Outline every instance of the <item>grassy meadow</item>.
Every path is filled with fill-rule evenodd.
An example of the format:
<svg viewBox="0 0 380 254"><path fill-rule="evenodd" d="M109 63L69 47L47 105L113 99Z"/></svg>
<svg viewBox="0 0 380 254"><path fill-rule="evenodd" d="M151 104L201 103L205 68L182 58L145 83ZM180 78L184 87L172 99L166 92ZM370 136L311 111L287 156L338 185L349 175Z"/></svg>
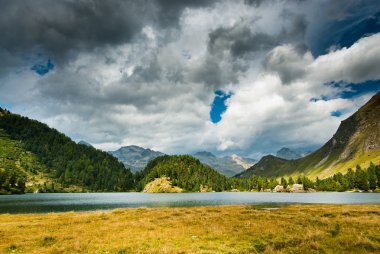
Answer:
<svg viewBox="0 0 380 254"><path fill-rule="evenodd" d="M142 208L120 209L104 212L33 214L0 214L0 253L168 253L356 253L380 253L380 206L376 205L293 205L275 210L262 210L256 206L227 206L176 208Z"/></svg>

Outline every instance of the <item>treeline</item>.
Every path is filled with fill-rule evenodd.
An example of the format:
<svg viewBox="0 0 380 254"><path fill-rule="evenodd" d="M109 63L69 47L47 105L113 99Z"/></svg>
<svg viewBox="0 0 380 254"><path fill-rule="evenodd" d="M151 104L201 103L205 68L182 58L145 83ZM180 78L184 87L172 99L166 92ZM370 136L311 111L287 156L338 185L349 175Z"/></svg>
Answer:
<svg viewBox="0 0 380 254"><path fill-rule="evenodd" d="M295 184L302 184L305 190L313 189L319 191L337 191L360 190L364 191L375 190L376 188L380 188L380 165L376 165L371 162L369 167L367 169L363 169L358 165L355 170L349 168L346 174L337 173L330 177L323 179L318 178L314 181L305 176L298 176L295 180L291 177L285 179L283 176L279 181L275 178L267 178L254 175L250 176L249 178L241 179L236 178L232 180L231 187L242 191L255 190L259 191L266 190L273 190L278 185L282 185L284 189Z"/></svg>
<svg viewBox="0 0 380 254"><path fill-rule="evenodd" d="M133 176L129 169L125 169L124 165L111 155L107 153L85 145L78 145L66 136L42 123L9 112L0 108L0 129L2 129L9 135L11 139L21 141L24 145L26 150L30 151L35 154L46 167L50 176L58 181L63 187L71 185L76 185L81 186L90 191L125 191L133 189Z"/></svg>
<svg viewBox="0 0 380 254"><path fill-rule="evenodd" d="M23 194L25 191L26 175L22 172L14 168L10 170L8 169L1 169L0 167L0 194Z"/></svg>
<svg viewBox="0 0 380 254"><path fill-rule="evenodd" d="M165 176L170 178L174 186L178 186L186 191L193 192L199 191L202 189L207 189L210 191L223 191L231 189L231 185L230 180L213 169L208 166L203 164L197 159L189 155L170 156L166 155L157 158L148 163L145 169L141 172L136 173L135 177L137 184L136 188L139 192L144 188L145 184L153 180L162 176Z"/></svg>
<svg viewBox="0 0 380 254"><path fill-rule="evenodd" d="M161 156L148 163L144 170L133 175L129 170L112 155L89 146L77 144L64 135L42 123L9 112L0 108L0 133L23 146L18 150L16 145L12 144L15 150L11 150L3 144L0 148L0 193L24 193L27 176L20 168L27 172L43 171L51 180L38 188L42 191L55 192L76 186L83 191L127 191L134 190L141 191L148 182L163 176L169 177L174 185L190 192L203 190L214 191L227 191L231 190L250 191L272 190L278 185L282 185L284 189L296 183L303 184L304 190L313 189L320 191L343 191L355 189L366 191L380 188L380 167L371 163L368 169L362 169L358 166L355 170L349 169L346 174L338 173L329 178L312 180L305 176L300 176L295 179L291 178L282 179L260 177L253 175L248 178L241 179L235 178L228 178L189 155L171 156ZM35 155L29 155L27 151L31 152ZM23 155L25 159L20 159Z"/></svg>
<svg viewBox="0 0 380 254"><path fill-rule="evenodd" d="M32 160L34 159L32 155L24 150L21 142L14 141L10 139L8 135L4 131L0 129L0 194L17 194L24 193L26 188L25 184L27 179L27 175L25 173L23 169L27 168L36 161ZM37 169L40 165L36 165Z"/></svg>
<svg viewBox="0 0 380 254"><path fill-rule="evenodd" d="M366 191L373 190L380 187L380 165L375 165L371 162L369 167L367 169L363 169L358 165L354 171L350 167L346 174L339 173L335 174L331 177L321 180L317 178L315 182L316 189L322 191L345 191L355 189Z"/></svg>

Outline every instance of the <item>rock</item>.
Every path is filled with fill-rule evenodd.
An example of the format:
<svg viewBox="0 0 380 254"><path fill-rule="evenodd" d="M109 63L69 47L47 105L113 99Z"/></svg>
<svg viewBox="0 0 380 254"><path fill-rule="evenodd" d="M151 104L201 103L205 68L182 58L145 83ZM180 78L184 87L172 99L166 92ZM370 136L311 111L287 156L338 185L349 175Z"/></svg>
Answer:
<svg viewBox="0 0 380 254"><path fill-rule="evenodd" d="M284 191L284 187L282 185L278 185L274 188L274 192L283 192Z"/></svg>
<svg viewBox="0 0 380 254"><path fill-rule="evenodd" d="M303 184L295 184L290 188L290 192L304 192L304 189Z"/></svg>
<svg viewBox="0 0 380 254"><path fill-rule="evenodd" d="M260 208L259 210L267 211L271 211L281 209L277 207L270 207L268 208Z"/></svg>
<svg viewBox="0 0 380 254"><path fill-rule="evenodd" d="M206 186L200 185L200 189L199 192L212 192L212 188L209 187L205 185Z"/></svg>
<svg viewBox="0 0 380 254"><path fill-rule="evenodd" d="M171 182L169 177L162 176L161 178L157 178L154 180L146 184L145 188L144 188L143 192L148 193L178 193L183 191L182 189L176 186L172 186L172 182Z"/></svg>

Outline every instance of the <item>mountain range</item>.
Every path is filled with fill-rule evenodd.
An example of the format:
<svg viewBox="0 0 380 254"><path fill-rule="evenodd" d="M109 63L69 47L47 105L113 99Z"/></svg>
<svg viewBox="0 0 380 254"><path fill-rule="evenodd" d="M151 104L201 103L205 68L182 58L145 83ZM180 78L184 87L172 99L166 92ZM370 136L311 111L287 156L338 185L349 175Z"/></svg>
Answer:
<svg viewBox="0 0 380 254"><path fill-rule="evenodd" d="M304 156L301 155L301 154L289 148L285 147L284 147L277 151L276 155L277 157L289 160L293 160L298 159Z"/></svg>
<svg viewBox="0 0 380 254"><path fill-rule="evenodd" d="M110 151L109 153L115 157L121 162L125 165L126 168L130 168L132 172L135 172L140 171L144 169L148 163L150 161L160 156L166 155L163 153L159 152L133 145L129 146L124 146L115 151Z"/></svg>
<svg viewBox="0 0 380 254"><path fill-rule="evenodd" d="M216 170L225 176L230 177L240 173L244 171L253 165L257 161L250 158L241 157L234 154L230 156L218 157L211 153L206 151L194 153L192 156L200 160L200 162L209 166ZM124 146L119 149L115 151L108 152L115 157L133 172L137 172L142 170L147 166L148 162L160 156L166 155L164 153L141 147L134 145L129 146Z"/></svg>
<svg viewBox="0 0 380 254"><path fill-rule="evenodd" d="M237 177L248 177L252 175L256 175L268 177L293 176L303 174L309 177L317 177L324 178L338 172L345 172L350 168L354 168L357 164L367 168L371 162L378 164L380 163L380 91L363 106L353 115L342 121L338 129L331 139L324 145L320 148L307 156L294 160L288 160L271 155L265 156L256 164L239 175Z"/></svg>
<svg viewBox="0 0 380 254"><path fill-rule="evenodd" d="M254 159L239 156L235 154L230 156L218 157L211 153L212 152L202 151L191 155L200 160L200 162L209 166L216 170L225 176L230 177L240 173L244 171L253 165L257 161ZM160 156L166 155L164 153L146 148L134 145L124 146L114 151L107 152L112 155L125 165L125 167L130 168L132 172L137 172L142 170L147 166L148 162ZM83 144L89 144L87 143L82 143Z"/></svg>
<svg viewBox="0 0 380 254"><path fill-rule="evenodd" d="M237 156L239 155L234 154L230 156L218 157L211 153L212 152L203 151L193 154L193 157L197 158L203 163L210 166L224 175L230 177L243 172L250 167L256 163L257 161L254 159L243 157Z"/></svg>

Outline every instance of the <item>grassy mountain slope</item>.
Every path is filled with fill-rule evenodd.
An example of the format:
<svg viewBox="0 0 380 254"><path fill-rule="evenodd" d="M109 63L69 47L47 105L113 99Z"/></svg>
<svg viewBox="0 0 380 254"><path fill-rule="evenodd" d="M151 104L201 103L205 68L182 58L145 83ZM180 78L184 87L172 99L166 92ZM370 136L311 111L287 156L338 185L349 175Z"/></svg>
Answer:
<svg viewBox="0 0 380 254"><path fill-rule="evenodd" d="M125 191L133 188L133 176L129 170L125 169L124 165L115 158L109 154L88 146L76 144L71 139L46 125L37 121L11 113L0 108L0 127L10 140L17 141L24 150L33 153L38 160L31 162L30 168L40 168L37 172L43 172L54 179L64 187L75 186L80 186L86 189L94 191ZM12 169L4 163L6 161L0 161L0 167ZM28 168L24 169L25 173L31 170Z"/></svg>
<svg viewBox="0 0 380 254"><path fill-rule="evenodd" d="M186 191L200 191L205 189L217 191L221 191L230 189L230 184L227 178L208 166L203 164L198 160L189 155L183 155L175 156L177 155L170 156L166 155L157 158L148 163L147 167L142 172L138 172L135 179L139 182L136 189L143 190L145 185L153 181L157 178L166 177L170 179L172 185L180 188Z"/></svg>
<svg viewBox="0 0 380 254"><path fill-rule="evenodd" d="M314 177L318 176L324 178L338 172L346 172L349 167L354 168L357 164L363 167L368 167L371 161L376 164L380 164L380 92L379 92L354 114L342 122L333 137L322 147L309 155L299 159L290 161L269 155L264 157L256 164L238 176L244 178L253 174L270 177L289 176L294 176L304 174L310 177Z"/></svg>
<svg viewBox="0 0 380 254"><path fill-rule="evenodd" d="M35 157L31 154L27 153L22 146L20 142L10 140L10 138L5 134L3 130L0 130L0 194L23 193L25 190L25 184L27 176L25 172L27 171L26 168L30 167L30 162L38 166L40 165L35 161Z"/></svg>
<svg viewBox="0 0 380 254"><path fill-rule="evenodd" d="M78 191L82 189L73 185L68 188L64 188L61 184L57 182L53 175L49 174L46 166L42 164L36 155L26 150L22 142L13 140L2 130L0 128L0 193L7 194L15 193L32 192L38 191L39 192L73 191Z"/></svg>

